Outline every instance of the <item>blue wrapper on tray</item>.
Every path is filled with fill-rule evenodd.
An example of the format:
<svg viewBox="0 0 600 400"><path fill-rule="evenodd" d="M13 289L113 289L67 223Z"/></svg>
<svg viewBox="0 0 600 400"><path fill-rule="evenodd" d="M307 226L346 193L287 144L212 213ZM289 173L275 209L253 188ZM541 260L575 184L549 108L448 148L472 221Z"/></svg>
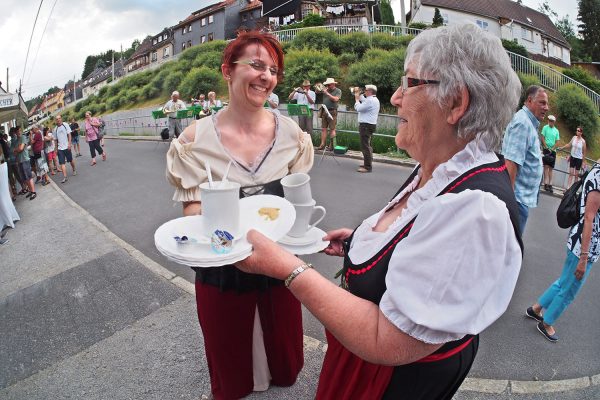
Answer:
<svg viewBox="0 0 600 400"><path fill-rule="evenodd" d="M215 253L220 254L226 254L231 252L234 238L230 233L224 230L215 230L211 237L211 248Z"/></svg>

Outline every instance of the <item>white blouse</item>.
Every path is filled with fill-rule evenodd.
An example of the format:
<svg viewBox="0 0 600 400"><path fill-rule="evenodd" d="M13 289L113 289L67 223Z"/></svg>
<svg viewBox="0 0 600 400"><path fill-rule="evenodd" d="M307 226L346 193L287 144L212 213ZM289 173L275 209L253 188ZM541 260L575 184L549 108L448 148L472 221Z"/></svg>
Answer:
<svg viewBox="0 0 600 400"><path fill-rule="evenodd" d="M408 222L418 214L408 237L399 242L391 257L386 278L386 290L380 303L380 309L393 324L408 335L424 342L437 344L459 339L468 334L478 334L490 325L504 313L511 299L521 266L522 254L505 204L494 195L478 190L469 190L437 196L450 182L465 172L479 165L499 161L495 154L486 150L484 144L474 140L451 159L434 170L432 178L420 189L413 192L408 199L407 206L385 232L374 232L372 229L384 212L417 187L420 177L418 176L382 210L365 220L356 230L349 254L350 260L356 264L367 261L392 239Z"/></svg>

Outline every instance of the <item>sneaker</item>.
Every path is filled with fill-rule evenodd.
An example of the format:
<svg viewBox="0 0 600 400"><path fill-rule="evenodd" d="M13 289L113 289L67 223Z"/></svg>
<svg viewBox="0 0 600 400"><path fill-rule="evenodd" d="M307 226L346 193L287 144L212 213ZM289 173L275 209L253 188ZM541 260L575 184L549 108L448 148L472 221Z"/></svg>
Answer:
<svg viewBox="0 0 600 400"><path fill-rule="evenodd" d="M537 325L537 328L540 333L548 340L552 342L556 342L559 339L555 331L555 334L554 335L550 335L546 329L543 322L539 322Z"/></svg>
<svg viewBox="0 0 600 400"><path fill-rule="evenodd" d="M526 316L535 320L538 322L543 322L543 317L535 312L532 307L528 307L526 310L525 316Z"/></svg>
<svg viewBox="0 0 600 400"><path fill-rule="evenodd" d="M32 200L36 198L37 197L37 193L36 192L32 192L32 194L30 198L28 199L31 200Z"/></svg>
<svg viewBox="0 0 600 400"><path fill-rule="evenodd" d="M61 182L63 184L67 182L68 180L68 178L66 177L64 177Z"/></svg>
<svg viewBox="0 0 600 400"><path fill-rule="evenodd" d="M30 198L34 192L28 192L26 196L24 197L29 198Z"/></svg>
<svg viewBox="0 0 600 400"><path fill-rule="evenodd" d="M77 170L73 171L73 176L76 176L77 175L77 171L75 171Z"/></svg>

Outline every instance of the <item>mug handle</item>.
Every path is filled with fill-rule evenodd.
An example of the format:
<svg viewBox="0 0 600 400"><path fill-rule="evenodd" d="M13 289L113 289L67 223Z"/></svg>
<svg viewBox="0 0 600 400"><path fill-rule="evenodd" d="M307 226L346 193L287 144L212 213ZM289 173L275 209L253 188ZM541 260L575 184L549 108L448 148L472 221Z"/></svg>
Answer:
<svg viewBox="0 0 600 400"><path fill-rule="evenodd" d="M315 206L313 209L311 216L311 220L317 210L322 212L322 214L315 222L310 225L309 226L307 230L308 231L314 227L323 220L326 214L326 211L324 207L320 206Z"/></svg>

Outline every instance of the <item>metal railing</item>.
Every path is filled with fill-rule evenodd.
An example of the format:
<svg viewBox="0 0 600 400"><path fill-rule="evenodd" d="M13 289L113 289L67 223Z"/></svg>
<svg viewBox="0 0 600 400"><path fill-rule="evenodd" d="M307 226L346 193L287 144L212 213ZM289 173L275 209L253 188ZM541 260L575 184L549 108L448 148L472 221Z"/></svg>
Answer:
<svg viewBox="0 0 600 400"><path fill-rule="evenodd" d="M362 32L367 34L370 36L376 33L388 34L391 36L417 35L422 30L412 28L402 27L394 25L330 25L310 27L292 29L276 31L272 32L281 43L291 42L299 32L308 30L321 29L332 31L340 35L345 35L357 32Z"/></svg>
<svg viewBox="0 0 600 400"><path fill-rule="evenodd" d="M517 54L507 51L511 61L512 68L517 72L535 76L539 81L541 85L553 91L557 91L561 86L568 84L574 84L585 92L586 96L592 100L599 114L600 114L600 95L592 90L573 79L557 71L552 68Z"/></svg>

